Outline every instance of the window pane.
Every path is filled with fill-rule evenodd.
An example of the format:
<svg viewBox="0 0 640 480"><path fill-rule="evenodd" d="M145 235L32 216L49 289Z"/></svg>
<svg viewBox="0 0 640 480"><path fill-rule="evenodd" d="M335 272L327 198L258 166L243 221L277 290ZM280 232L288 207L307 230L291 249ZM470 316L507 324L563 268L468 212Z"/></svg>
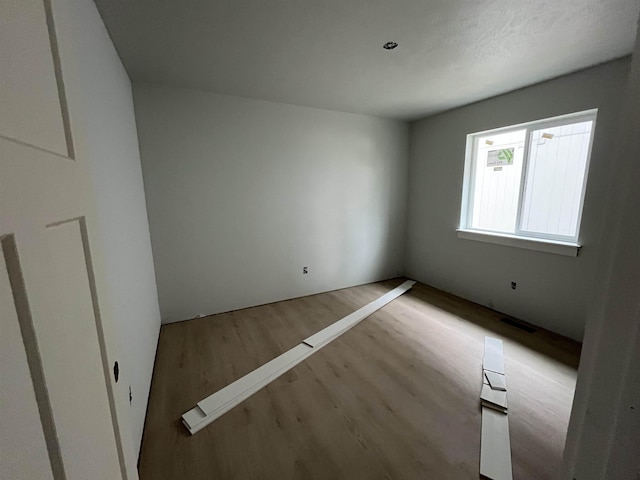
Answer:
<svg viewBox="0 0 640 480"><path fill-rule="evenodd" d="M575 237L577 232L583 187L593 121L584 122L537 130L532 130L521 223L521 231Z"/></svg>
<svg viewBox="0 0 640 480"><path fill-rule="evenodd" d="M490 134L476 138L474 163L472 167L474 171L469 218L471 228L511 233L515 232L526 131L525 129L506 133Z"/></svg>

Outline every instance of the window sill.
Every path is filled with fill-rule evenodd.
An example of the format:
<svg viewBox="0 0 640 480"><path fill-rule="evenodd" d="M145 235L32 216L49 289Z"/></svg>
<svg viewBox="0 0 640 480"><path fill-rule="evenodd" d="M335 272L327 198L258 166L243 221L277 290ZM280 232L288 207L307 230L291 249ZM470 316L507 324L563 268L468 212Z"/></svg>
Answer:
<svg viewBox="0 0 640 480"><path fill-rule="evenodd" d="M485 232L474 230L458 229L458 238L472 240L489 243L550 253L574 257L577 257L581 246L576 243L563 242L559 241L538 239L491 232Z"/></svg>

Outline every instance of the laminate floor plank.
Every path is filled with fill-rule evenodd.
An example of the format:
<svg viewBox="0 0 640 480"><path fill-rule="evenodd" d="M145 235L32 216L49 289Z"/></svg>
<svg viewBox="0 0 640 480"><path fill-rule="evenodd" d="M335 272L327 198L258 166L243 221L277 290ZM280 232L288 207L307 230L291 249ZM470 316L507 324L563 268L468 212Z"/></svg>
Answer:
<svg viewBox="0 0 640 480"><path fill-rule="evenodd" d="M305 338L345 316L401 284L404 279L396 279L163 326L161 332L139 464L141 480L268 479L478 479L481 417L479 401L485 335L503 339L505 370L509 378L509 415L514 479L552 479L559 469L575 384L580 344L542 330L530 334L502 323L498 313L420 283L192 437L180 422L180 416L204 397L230 383L301 342Z"/></svg>

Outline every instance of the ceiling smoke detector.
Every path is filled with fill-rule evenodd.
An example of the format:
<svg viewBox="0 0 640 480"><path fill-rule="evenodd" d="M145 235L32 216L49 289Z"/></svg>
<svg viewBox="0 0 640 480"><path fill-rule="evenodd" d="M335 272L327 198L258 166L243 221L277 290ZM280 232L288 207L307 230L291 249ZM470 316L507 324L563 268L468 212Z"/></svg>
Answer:
<svg viewBox="0 0 640 480"><path fill-rule="evenodd" d="M398 47L398 43L394 42L388 42L383 45L384 50L385 49L388 50L392 50Z"/></svg>

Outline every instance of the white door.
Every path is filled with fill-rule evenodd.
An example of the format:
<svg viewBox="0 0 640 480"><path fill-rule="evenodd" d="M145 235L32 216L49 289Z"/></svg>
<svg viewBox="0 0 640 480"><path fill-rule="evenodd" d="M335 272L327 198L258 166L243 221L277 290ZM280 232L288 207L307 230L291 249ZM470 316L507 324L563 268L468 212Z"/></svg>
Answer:
<svg viewBox="0 0 640 480"><path fill-rule="evenodd" d="M74 112L69 110L71 91L65 91L65 65L61 63L50 0L0 0L0 243L0 424L0 478L23 479L109 480L127 478L114 401L109 343L102 321L91 252L99 246L91 244L90 230L93 201L84 159L76 155L74 144Z"/></svg>

